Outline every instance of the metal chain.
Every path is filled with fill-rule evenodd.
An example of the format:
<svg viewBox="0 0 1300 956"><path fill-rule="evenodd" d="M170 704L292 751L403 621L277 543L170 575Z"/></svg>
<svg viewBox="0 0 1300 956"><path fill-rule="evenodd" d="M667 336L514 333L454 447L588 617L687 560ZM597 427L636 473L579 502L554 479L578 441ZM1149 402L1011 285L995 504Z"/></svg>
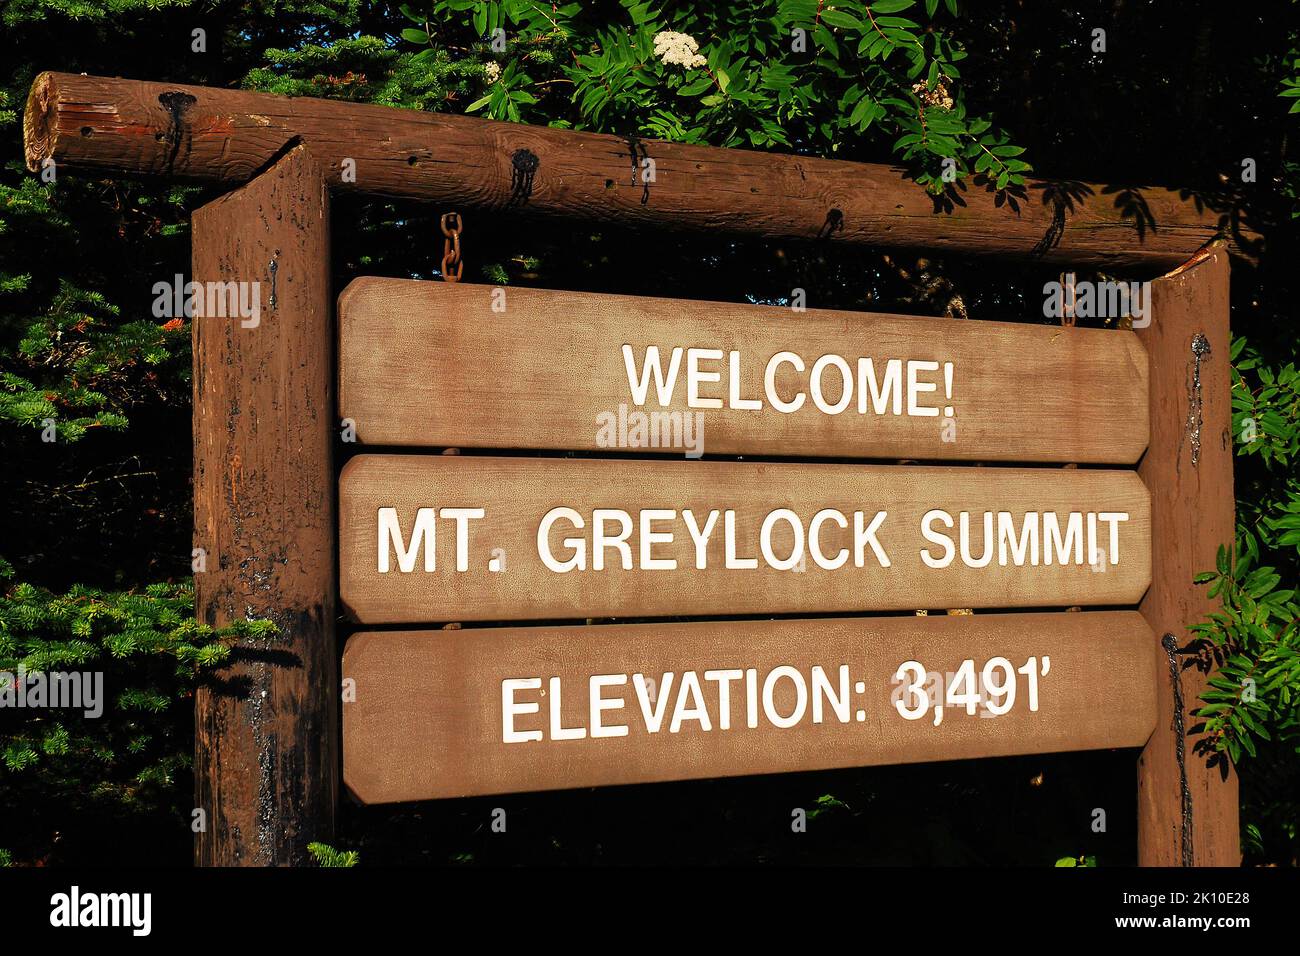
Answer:
<svg viewBox="0 0 1300 956"><path fill-rule="evenodd" d="M1176 638L1172 633L1166 633L1161 640L1168 657L1175 704L1174 723L1176 738L1176 756L1179 767L1182 805L1181 846L1181 866L1188 867L1194 866L1192 835L1192 798L1188 782L1185 758L1185 741L1184 702L1176 655L1178 651Z"/></svg>
<svg viewBox="0 0 1300 956"><path fill-rule="evenodd" d="M444 236L444 253L442 261L442 276L444 281L453 283L460 281L463 271L463 261L461 257L460 240L462 225L460 214L454 211L441 215L441 230Z"/></svg>
<svg viewBox="0 0 1300 956"><path fill-rule="evenodd" d="M1065 327L1074 327L1076 323L1076 286L1074 273L1061 273L1060 280L1063 300L1062 304L1061 325Z"/></svg>

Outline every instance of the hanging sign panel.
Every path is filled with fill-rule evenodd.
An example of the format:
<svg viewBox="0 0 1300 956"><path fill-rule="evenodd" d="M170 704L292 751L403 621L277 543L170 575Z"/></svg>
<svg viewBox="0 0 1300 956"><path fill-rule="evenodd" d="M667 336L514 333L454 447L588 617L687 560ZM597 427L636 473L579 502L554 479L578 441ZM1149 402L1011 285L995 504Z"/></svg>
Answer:
<svg viewBox="0 0 1300 956"><path fill-rule="evenodd" d="M1131 464L1140 458L1148 439L1148 361L1143 347L1131 331L914 317L362 277L339 296L339 406L360 444L398 446L663 452L698 457L705 454Z"/></svg>
<svg viewBox="0 0 1300 956"><path fill-rule="evenodd" d="M347 463L340 480L340 586L343 603L356 621L383 623L839 612L961 607L1034 607L1135 604L1151 580L1150 505L1148 491L1133 471L1043 468L1033 469L455 456L361 455Z"/></svg>
<svg viewBox="0 0 1300 956"><path fill-rule="evenodd" d="M353 695L343 706L343 768L346 786L366 803L1102 748L1142 746L1155 726L1155 638L1141 616L1132 610L988 615L501 628L363 633L349 639L341 668Z"/></svg>

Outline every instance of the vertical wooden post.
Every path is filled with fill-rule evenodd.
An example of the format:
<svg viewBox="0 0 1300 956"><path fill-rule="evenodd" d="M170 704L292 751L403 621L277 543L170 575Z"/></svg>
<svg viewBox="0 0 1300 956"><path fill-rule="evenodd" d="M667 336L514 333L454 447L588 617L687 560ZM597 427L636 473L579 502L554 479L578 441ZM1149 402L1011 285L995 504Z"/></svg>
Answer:
<svg viewBox="0 0 1300 956"><path fill-rule="evenodd" d="M1190 641L1189 625L1204 619L1216 604L1192 578L1215 567L1217 547L1234 542L1233 451L1230 404L1229 265L1227 249L1217 242L1181 268L1153 282L1148 327L1138 330L1150 356L1150 443L1139 470L1152 496L1153 582L1140 608L1159 640L1170 633L1180 648ZM1139 761L1139 863L1148 866L1206 865L1239 866L1238 780L1227 764L1208 766L1206 756L1194 751L1195 737L1186 740L1185 761L1191 816L1189 833L1184 837L1184 795L1178 755L1174 691L1166 649L1158 644L1151 649L1158 659L1158 721ZM1190 716L1208 677L1195 668L1181 669L1184 722L1189 729L1195 722Z"/></svg>
<svg viewBox="0 0 1300 956"><path fill-rule="evenodd" d="M193 216L192 276L202 296L205 283L256 283L257 319L196 314L193 324L195 547L206 551L206 570L195 575L197 619L218 627L240 618L271 620L281 631L275 640L242 642L231 665L200 691L196 702L195 805L206 813L206 830L196 835L195 860L198 865L296 865L307 861L307 842L332 839L338 788L335 527L336 479L333 468L333 343L329 273L329 199L321 169L305 146L295 147L246 185L197 210ZM208 294L209 311L220 296Z"/></svg>

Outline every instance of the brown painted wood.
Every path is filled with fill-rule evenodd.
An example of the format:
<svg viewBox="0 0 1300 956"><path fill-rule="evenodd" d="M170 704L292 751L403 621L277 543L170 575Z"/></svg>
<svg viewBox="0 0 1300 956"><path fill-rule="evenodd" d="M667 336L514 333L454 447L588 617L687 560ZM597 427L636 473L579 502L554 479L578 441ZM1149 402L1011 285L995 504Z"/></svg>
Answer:
<svg viewBox="0 0 1300 956"><path fill-rule="evenodd" d="M778 307L388 279L355 279L339 297L339 414L354 422L358 442L383 445L599 450L638 440L635 417L654 413L677 430L660 441L679 454L739 454L1135 464L1147 440L1147 365L1145 353L1133 332L994 322L972 322L822 310L798 312ZM626 366L625 345L632 346L635 381L644 382L647 350L654 347L666 373L675 349L682 350L672 400L661 406L652 385L638 406ZM689 349L717 349L718 359L701 361L698 368L721 376L697 388L701 399L688 408ZM774 366L777 401L803 402L795 412L783 412L765 394L765 368L782 352L798 355L805 371L787 362ZM914 396L930 415L908 414L908 361L936 362L915 378L935 390ZM899 360L899 403L873 404L872 387L883 388L890 360ZM845 364L820 369L821 394L810 394L814 370L823 355L841 356ZM859 360L871 359L871 382L859 388ZM954 365L951 402L944 396L946 363ZM834 415L845 393L845 368L849 373L848 406ZM740 373L733 385L731 353Z"/></svg>
<svg viewBox="0 0 1300 956"><path fill-rule="evenodd" d="M1134 189L1034 180L1015 203L999 203L992 191L971 185L944 211L898 167L640 140L634 145L624 138L335 101L283 98L254 92L44 72L33 83L23 120L27 162L34 171L46 157L71 169L113 174L154 174L234 185L247 181L296 141L308 145L325 168L331 187L365 194L425 200L464 208L528 210L548 216L783 239L828 238L853 244L911 247L970 254L1036 256L1077 265L1164 268L1176 265L1219 232L1232 228L1234 240L1250 246L1258 239L1229 212L1219 213L1176 190L1155 187ZM523 149L537 160L535 173L521 176L512 160ZM647 188L638 177L642 158L655 161L656 181ZM343 180L344 159L355 160L355 183Z"/></svg>
<svg viewBox="0 0 1300 956"><path fill-rule="evenodd" d="M739 463L699 461L588 460L451 456L361 455L349 461L340 478L340 584L343 603L356 620L368 623L835 612L962 607L1024 607L1137 603L1149 581L1149 498L1134 471ZM932 508L973 512L971 555L983 555L983 513L1006 510L1019 523L1025 512L1119 512L1131 517L1119 525L1119 563L1097 572L1088 565L999 566L998 547L985 569L966 568L959 557L947 568L926 567L920 548L942 549L921 539L921 517ZM581 533L563 519L544 534L557 561L572 554L562 539L592 535L592 508L628 510L634 527L627 544L635 567L625 571L616 551L607 548L605 569L596 571L591 553L586 570L552 571L539 558L539 530L543 516L556 507L573 508L586 523ZM847 547L847 564L831 571L807 557L804 571L773 569L759 555L760 526L770 511L792 509L806 529L820 510L833 507L845 514L848 529L826 520L819 535L822 554L832 560ZM419 508L483 508L485 517L467 521L466 571L456 571L457 533L450 515L434 524L436 568L427 572L423 550L406 573L388 548L389 572L378 572L379 509L394 507L404 542L409 544ZM735 555L760 561L757 570L724 569L725 517L718 516L707 546L705 570L696 567L696 551L682 512L691 509L701 530L711 509L735 510ZM645 570L639 510L672 509L678 517L651 524L651 532L675 532L675 541L651 543L650 558L677 560L676 570ZM868 526L878 511L888 512L877 538L892 564L883 569L869 544L862 547L864 566L856 568L854 511L861 511ZM771 550L779 560L792 555L794 531L783 521L774 526Z"/></svg>
<svg viewBox="0 0 1300 956"><path fill-rule="evenodd" d="M343 704L345 785L362 802L374 803L500 793L1142 745L1155 721L1150 630L1135 611L1098 612L581 626L497 628L356 634L348 641L343 660L344 679L355 681L355 701ZM1019 668L1032 656L1049 659L1047 674L1038 678L1038 710L1029 710L1027 675L1017 674L1017 697L1000 717L946 705L936 727L933 705L921 719L905 720L894 706L906 687L894 681L899 664L916 659L937 683L972 658L977 678L987 660L1000 656ZM797 670L808 691L802 719L787 728L772 723L764 706L762 685L778 666ZM518 733L541 732L543 739L504 743L504 680L540 680L540 687L509 689L516 706L538 705L538 712L511 715L511 729ZM729 728L722 729L721 677L705 678L707 670L756 670L757 726L751 728L746 677L728 682ZM598 691L616 706L600 712L600 727L626 726L623 736L592 736L590 678L596 674L624 680ZM794 677L776 676L771 696L776 716L789 719L798 711ZM694 672L710 728L684 714L671 732L680 694L684 708L695 702L688 672ZM813 667L820 667L848 711L837 714L813 688ZM561 728L586 731L582 739L557 739L552 729L553 678L559 678ZM665 709L659 731L651 733L635 683L636 673L655 682L642 685L650 709ZM823 701L821 723L814 722L813 698ZM847 696L841 682L841 666L847 665Z"/></svg>
<svg viewBox="0 0 1300 956"><path fill-rule="evenodd" d="M1170 632L1182 648L1193 640L1189 628L1219 606L1192 582L1195 574L1215 568L1217 547L1234 543L1233 446L1230 403L1229 266L1226 250L1218 247L1183 269L1152 283L1152 324L1140 332L1151 357L1151 446L1139 469L1152 494L1153 582L1140 608L1156 635L1150 654L1157 660L1159 719L1139 763L1139 861L1144 865L1179 865L1183 859L1182 798L1174 724L1174 701L1167 656L1158 639ZM1194 865L1239 866L1238 778L1226 765L1211 768L1196 750L1197 736L1186 742L1186 765L1193 812L1192 847ZM1182 671L1181 681L1187 711L1196 708L1208 675L1192 667ZM1196 335L1204 335L1210 350L1200 361L1199 416L1195 406L1196 357L1191 349ZM1199 460L1192 460L1199 432ZM1187 716L1188 729L1197 722Z"/></svg>
<svg viewBox="0 0 1300 956"><path fill-rule="evenodd" d="M256 326L217 316L196 317L193 324L195 547L206 550L206 571L195 575L198 620L217 627L242 618L272 620L281 630L275 641L240 643L233 663L198 692L196 703L196 806L207 813L207 830L196 835L195 862L204 865L304 864L308 841L331 839L338 791L336 606L332 384L329 260L329 197L319 167L305 147L297 147L247 185L199 209L193 215L193 280L261 282L261 309Z"/></svg>

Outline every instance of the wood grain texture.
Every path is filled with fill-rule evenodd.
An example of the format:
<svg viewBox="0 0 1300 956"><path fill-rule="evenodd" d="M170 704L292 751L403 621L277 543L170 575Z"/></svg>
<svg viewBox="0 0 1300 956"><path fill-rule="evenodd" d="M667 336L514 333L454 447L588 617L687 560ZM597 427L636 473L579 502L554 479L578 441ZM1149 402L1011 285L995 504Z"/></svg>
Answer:
<svg viewBox="0 0 1300 956"><path fill-rule="evenodd" d="M355 681L355 701L343 704L344 783L357 798L367 803L1075 750L1141 746L1155 722L1153 636L1136 611L621 625L497 628L356 634L348 641L343 660L343 677ZM947 706L937 727L930 713L918 720L903 720L893 703L905 689L894 680L899 664L912 659L938 675L954 674L965 658L974 659L977 673L997 655L1019 668L1032 656L1051 660L1038 682L1038 711L1029 711L1027 677L1019 674L1016 698L1003 716L968 715L964 707ZM802 719L785 728L771 722L764 707L762 686L775 667L798 670L807 692ZM503 680L540 679L540 688L512 690L515 705L537 704L539 712L511 716L513 732L541 732L543 740L503 741ZM603 701L623 701L600 714L600 727L626 726L625 736L592 736L590 679L595 674L625 679L597 691ZM729 680L727 706L722 707L719 678L705 678L705 671L755 669L757 725L751 728L745 678ZM772 683L771 702L778 717L789 719L799 712L795 678L787 674ZM557 739L552 728L553 678L560 678L560 727L585 730L583 739ZM813 683L812 668L820 666L848 711L837 714ZM710 724L686 717L673 733L673 715L685 685L684 703L702 705ZM648 721L635 685L636 673L655 681L642 687L652 716ZM813 696L823 700L820 723L813 722ZM657 706L665 711L657 732L649 732ZM695 700L687 672L694 672L702 693Z"/></svg>
<svg viewBox="0 0 1300 956"><path fill-rule="evenodd" d="M619 438L617 420L622 413L698 415L702 453L1135 464L1147 441L1147 360L1133 332L815 310L800 313L777 307L387 279L355 279L339 297L339 414L355 422L358 442L383 445L596 450ZM642 406L634 399L623 349L632 346L635 380L642 383L648 347L655 347L666 374L674 349L683 349L670 403L661 405L652 385ZM714 349L722 356L699 365L722 379L702 385L698 394L723 406L702 410L687 403L687 349ZM906 363L912 360L938 363L916 379L936 390L916 396L932 415L908 415ZM765 396L768 361L786 351L799 356L804 371L787 361L773 365L776 400L803 404L788 414ZM873 388L885 388L889 360L899 360L899 404L873 401ZM945 399L944 363L954 363L952 401ZM823 355L840 356L845 364L814 370ZM864 388L858 376L860 358L873 362ZM809 390L814 380L822 384L818 402ZM730 407L757 400L763 408ZM740 374L733 383L731 353ZM678 455L687 448L673 436Z"/></svg>
<svg viewBox="0 0 1300 956"><path fill-rule="evenodd" d="M340 479L340 584L343 603L355 620L372 623L854 611L960 607L1028 607L1136 603L1146 589L1150 572L1148 493L1132 471L553 459L441 456L361 455L348 462ZM1087 565L1000 566L996 543L987 568L967 568L959 556L947 569L925 567L919 552L924 545L940 557L942 549L921 539L920 518L933 508L973 512L971 556L984 555L983 512L1007 511L1019 522L1026 512L1124 512L1130 519L1118 525L1119 563L1097 572ZM572 507L585 519L585 531L561 519L545 535L557 561L572 555L563 538L592 536L592 508L627 509L634 527L627 543L635 566L627 571L611 548L603 570L552 571L538 557L539 524L556 507ZM395 508L404 543L410 543L418 508L485 508L485 518L468 522L466 572L456 571L456 526L448 520L435 525L436 569L426 572L422 551L409 574L401 571L394 555L387 573L378 573L379 508ZM805 571L777 570L759 558L760 527L769 511L793 510L805 529L821 509L840 509L850 527L824 521L819 536L821 553L830 560L847 548L845 565L829 571L808 558ZM702 532L710 510L735 510L735 557L759 560L756 570L724 569L725 517L718 516L706 547L706 569L697 569L697 551L681 512L691 509ZM677 560L676 570L642 570L640 509L672 509L677 519L655 523L652 532L674 532L675 540L650 547L651 558ZM888 513L876 538L892 563L883 569L870 546L857 547L853 512L862 511L867 526L879 510ZM770 551L782 560L794 552L794 530L783 522L774 525ZM498 548L506 570L488 570Z"/></svg>
<svg viewBox="0 0 1300 956"><path fill-rule="evenodd" d="M1173 267L1222 231L1245 247L1258 242L1231 206L1211 210L1205 197L1162 188L1123 188L1032 179L1022 198L999 204L993 192L978 186L964 187L946 212L899 168L798 156L638 140L336 101L279 97L254 92L44 72L33 82L24 117L25 152L33 171L48 156L69 169L114 174L154 174L235 185L246 181L297 141L309 146L324 166L331 188L480 209L525 211L564 218L782 239L820 239L873 246L911 247L963 253L1026 256L1109 267ZM512 160L523 149L536 159L535 173L521 177ZM656 163L656 181L647 187L637 177L644 158ZM355 183L341 179L344 159L355 159Z"/></svg>
<svg viewBox="0 0 1300 956"><path fill-rule="evenodd" d="M1156 634L1149 653L1157 660L1159 719L1139 763L1139 863L1152 866L1178 866L1183 859L1181 778L1177 758L1173 692L1166 653L1158 639L1172 633L1180 649L1193 641L1189 627L1219 607L1193 579L1197 573L1215 569L1217 547L1234 543L1233 445L1230 400L1229 266L1227 252L1220 247L1181 270L1152 283L1152 324L1140 332L1152 358L1152 444L1139 469L1152 494L1153 582L1140 608ZM1208 765L1207 756L1198 750L1204 739L1193 735L1186 740L1186 766L1192 805L1192 862L1199 866L1239 866L1241 861L1238 813L1238 781L1229 764ZM1179 657L1187 729L1198 723L1190 717L1210 673ZM1199 390L1193 340L1203 334L1210 351L1199 361ZM1198 461L1192 459L1199 440Z"/></svg>
<svg viewBox="0 0 1300 956"><path fill-rule="evenodd" d="M329 198L318 166L305 148L297 147L251 183L197 210L193 216L193 280L260 282L262 307L258 325L244 328L239 318L197 317L193 323L195 547L206 551L206 571L195 574L197 618L215 628L243 618L271 620L281 632L273 641L245 640L235 647L233 661L200 689L196 697L195 805L207 812L207 831L196 834L195 861L201 865L298 865L308 862L307 842L331 838L338 789L336 603L332 382L329 259ZM273 260L275 301L271 302Z"/></svg>

